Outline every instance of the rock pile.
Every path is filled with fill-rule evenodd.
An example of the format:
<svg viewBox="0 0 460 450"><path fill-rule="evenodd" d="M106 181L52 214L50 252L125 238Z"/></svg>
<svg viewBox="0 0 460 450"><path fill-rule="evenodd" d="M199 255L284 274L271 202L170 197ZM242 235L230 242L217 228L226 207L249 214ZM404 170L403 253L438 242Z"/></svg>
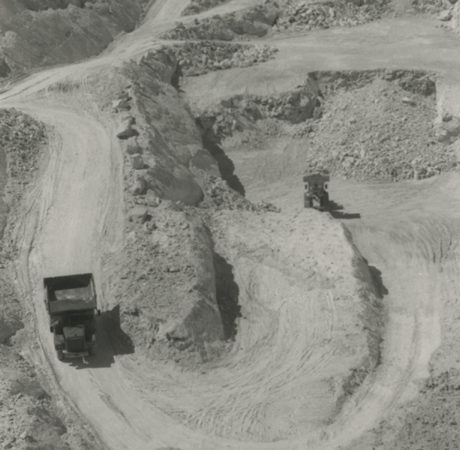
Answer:
<svg viewBox="0 0 460 450"><path fill-rule="evenodd" d="M430 376L425 384L421 389L421 395L415 400L409 404L409 411L398 428L399 432L395 434L391 424L391 419L386 419L390 422L388 426L384 421L382 428L391 438L387 440L389 448L396 450L404 450L410 448L432 448L455 449L460 441L460 411L458 407L458 394L460 390L460 373L456 365L448 365L449 369L440 373L435 369L430 371Z"/></svg>
<svg viewBox="0 0 460 450"><path fill-rule="evenodd" d="M0 350L1 377L0 386L0 400L2 407L0 411L0 441L4 450L9 449L56 448L69 448L64 441L67 429L49 395L41 386L34 368L18 354L13 353L11 347L1 345Z"/></svg>
<svg viewBox="0 0 460 450"><path fill-rule="evenodd" d="M255 203L251 202L241 195L235 190L230 188L227 182L220 177L208 176L205 180L204 186L205 198L199 207L211 210L239 210L257 212L280 212L279 208L272 204L267 202Z"/></svg>
<svg viewBox="0 0 460 450"><path fill-rule="evenodd" d="M16 197L17 191L23 191L24 186L31 180L31 175L37 166L41 147L46 141L44 125L39 123L30 117L14 109L8 110L0 110L0 144L6 154L8 175L11 179L6 193L11 200Z"/></svg>
<svg viewBox="0 0 460 450"><path fill-rule="evenodd" d="M460 118L446 115L440 124L435 125L436 107L434 78L428 73L420 71L381 71L319 72L311 73L303 86L278 96L264 97L240 95L222 101L217 105L199 113L197 119L205 130L210 130L225 147L252 150L266 147L267 141L274 142L278 139L292 139L292 145L309 151L295 153L306 157L299 165L314 171L327 166L333 174L363 180L375 179L396 181L413 178L425 178L444 171L453 170L456 166L453 144L460 135Z"/></svg>
<svg viewBox="0 0 460 450"><path fill-rule="evenodd" d="M188 6L181 12L183 16L196 14L214 7L226 2L228 0L192 0Z"/></svg>
<svg viewBox="0 0 460 450"><path fill-rule="evenodd" d="M370 85L347 91L339 91L325 102L325 113L308 136L309 152L307 166L312 170L322 167L327 167L334 173L350 178L365 180L371 179L400 180L414 178L424 178L453 169L456 165L453 149L437 137L433 123L435 116L435 100L433 96L409 94L396 83L381 79L375 79Z"/></svg>
<svg viewBox="0 0 460 450"><path fill-rule="evenodd" d="M270 31L280 15L280 9L276 2L270 0L262 5L236 12L220 16L215 16L199 20L195 20L192 24L186 25L181 22L174 28L160 36L164 39L185 40L214 40L229 41L246 36L257 37L263 37Z"/></svg>
<svg viewBox="0 0 460 450"><path fill-rule="evenodd" d="M424 13L432 13L437 14L443 11L451 8L453 4L455 4L457 0L412 0L411 4L413 9L417 12Z"/></svg>
<svg viewBox="0 0 460 450"><path fill-rule="evenodd" d="M379 19L390 9L390 1L386 0L368 1L346 0L335 0L324 2L313 3L303 0L288 5L279 19L277 25L277 30L296 29L309 30L319 28L328 28L342 26L355 26L375 20Z"/></svg>
<svg viewBox="0 0 460 450"><path fill-rule="evenodd" d="M234 133L251 127L253 123L262 119L276 119L292 123L300 123L308 119L321 117L322 111L322 100L319 91L315 90L311 85L307 84L290 92L275 96L267 97L248 95L239 95L222 101L215 107L201 113L198 119L205 129L212 129L215 136L220 139L230 136Z"/></svg>
<svg viewBox="0 0 460 450"><path fill-rule="evenodd" d="M226 43L211 41L205 41L201 42L185 42L184 44L174 45L171 49L174 53L184 75L193 76L204 74L212 71L226 69L234 67L246 67L272 59L278 50L267 45L247 45L232 43Z"/></svg>
<svg viewBox="0 0 460 450"><path fill-rule="evenodd" d="M162 36L166 39L177 39L200 40L211 39L229 41L242 36L263 37L271 30L283 31L292 29L297 30L305 30L343 26L353 26L379 19L391 9L391 0L331 0L312 3L306 0L296 1L288 1L281 5L271 0L267 0L264 4L242 11L220 16L215 16L201 20L196 20L190 25L179 24L172 30Z"/></svg>

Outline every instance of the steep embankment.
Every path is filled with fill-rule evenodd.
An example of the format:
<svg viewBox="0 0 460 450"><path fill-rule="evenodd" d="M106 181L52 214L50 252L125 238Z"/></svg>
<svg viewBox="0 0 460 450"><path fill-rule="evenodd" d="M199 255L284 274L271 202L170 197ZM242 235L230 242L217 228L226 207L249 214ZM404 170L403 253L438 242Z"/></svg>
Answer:
<svg viewBox="0 0 460 450"><path fill-rule="evenodd" d="M132 31L144 12L148 0L112 0L108 1L92 0L47 0L43 1L29 0L14 1L10 0L0 0L0 80L28 72L32 69L42 66L73 62L100 53L119 33Z"/></svg>

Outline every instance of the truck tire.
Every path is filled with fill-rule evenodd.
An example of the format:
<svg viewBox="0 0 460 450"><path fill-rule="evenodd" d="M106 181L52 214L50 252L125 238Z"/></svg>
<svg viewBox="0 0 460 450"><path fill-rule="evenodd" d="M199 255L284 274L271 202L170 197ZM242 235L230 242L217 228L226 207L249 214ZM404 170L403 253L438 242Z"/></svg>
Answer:
<svg viewBox="0 0 460 450"><path fill-rule="evenodd" d="M64 360L63 351L61 350L57 350L57 357L59 361L63 361Z"/></svg>
<svg viewBox="0 0 460 450"><path fill-rule="evenodd" d="M323 196L321 198L321 206L323 209L327 209L329 205L329 196L327 192L325 192Z"/></svg>

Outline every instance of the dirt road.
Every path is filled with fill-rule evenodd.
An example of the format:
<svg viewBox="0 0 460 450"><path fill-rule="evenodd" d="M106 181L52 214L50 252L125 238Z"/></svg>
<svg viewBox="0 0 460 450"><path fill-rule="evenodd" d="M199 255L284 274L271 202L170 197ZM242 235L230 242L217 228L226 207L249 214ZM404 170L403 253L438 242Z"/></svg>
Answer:
<svg viewBox="0 0 460 450"><path fill-rule="evenodd" d="M216 382L205 376L188 379L188 375L172 373L168 366L160 366L148 385L137 377L135 363L128 357L120 358L103 331L97 350L98 357L90 367L77 367L60 363L56 357L44 307L40 280L45 275L92 270L100 280L101 257L121 244L123 224L123 180L121 151L114 137L114 124L90 102L70 104L46 88L60 80L82 80L97 67L114 64L139 54L154 45L157 33L170 27L184 2L164 0L154 3L143 26L133 33L121 38L101 57L76 65L48 70L34 75L0 95L0 107L18 107L53 128L49 161L40 183L30 194L29 206L17 231L22 254L16 266L21 291L29 298L37 319L36 329L43 353L36 355L37 364L47 365L55 378L55 387L95 430L109 449L158 449L166 446L184 449L263 449L346 448L365 431L374 426L396 405L415 393L417 384L426 374L431 355L440 342L439 311L443 303L456 294L452 272L442 273L443 265L457 262L458 178L454 176L418 184L372 187L342 184L332 185L331 195L345 205L347 212L360 212L362 219L349 224L357 245L372 266L381 273L387 320L381 365L345 406L332 424L321 429L305 430L298 423L288 440L264 442L253 437L271 434L264 428L258 429L258 408L271 388L280 389L280 396L285 394L284 383L301 393L303 370L312 370L335 353L320 354L302 344L332 330L334 308L326 299L320 308L312 302L307 310L302 303L276 304L280 314L273 323L268 316L242 330L239 343L249 346L256 344L256 352L236 352L221 370L223 382ZM395 21L346 31L331 31L274 42L280 49L280 58L260 68L242 70L236 78L231 70L198 78L185 86L193 101L211 86L221 96L258 84L264 90L296 85L307 69L367 67L368 56L377 55L369 64L375 66L440 68L448 75L454 60L459 61L457 39L422 21L414 21L401 29L401 22ZM259 198L277 190L275 198L293 220L303 213L298 197L298 187L285 179L259 190L247 186L250 197ZM289 283L270 267L253 274L263 283L290 289ZM286 415L273 414L273 427L282 428L290 413L286 404ZM384 53L375 52L375 43L389 35ZM235 1L221 7L222 11L239 8L248 2ZM399 45L404 36L387 32L395 29L408 31L406 45ZM305 323L312 314L320 325L306 330ZM253 427L250 441L240 438L248 428ZM192 415L181 421L176 418L185 411ZM375 36L364 44L362 38L371 32ZM266 337L273 345L269 348L261 345ZM194 409L194 405L207 405L208 410ZM310 57L302 60L298 56L308 51ZM216 416L211 407L227 414ZM409 59L422 48L416 61ZM99 285L103 308L105 303L104 294Z"/></svg>

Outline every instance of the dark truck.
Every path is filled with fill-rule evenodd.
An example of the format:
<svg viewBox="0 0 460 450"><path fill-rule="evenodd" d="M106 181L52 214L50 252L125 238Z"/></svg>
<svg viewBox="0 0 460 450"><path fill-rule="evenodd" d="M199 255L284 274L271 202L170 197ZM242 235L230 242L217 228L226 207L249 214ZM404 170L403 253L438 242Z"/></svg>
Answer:
<svg viewBox="0 0 460 450"><path fill-rule="evenodd" d="M328 183L330 180L329 173L325 171L322 172L309 174L309 173L304 174L303 178L304 186L304 207L309 208L313 207L322 210L326 210L329 205Z"/></svg>
<svg viewBox="0 0 460 450"><path fill-rule="evenodd" d="M94 349L96 328L95 316L101 314L97 307L97 299L93 275L89 273L64 276L44 278L45 300L50 320L50 330L54 335L54 345L59 359L84 357L92 354Z"/></svg>

